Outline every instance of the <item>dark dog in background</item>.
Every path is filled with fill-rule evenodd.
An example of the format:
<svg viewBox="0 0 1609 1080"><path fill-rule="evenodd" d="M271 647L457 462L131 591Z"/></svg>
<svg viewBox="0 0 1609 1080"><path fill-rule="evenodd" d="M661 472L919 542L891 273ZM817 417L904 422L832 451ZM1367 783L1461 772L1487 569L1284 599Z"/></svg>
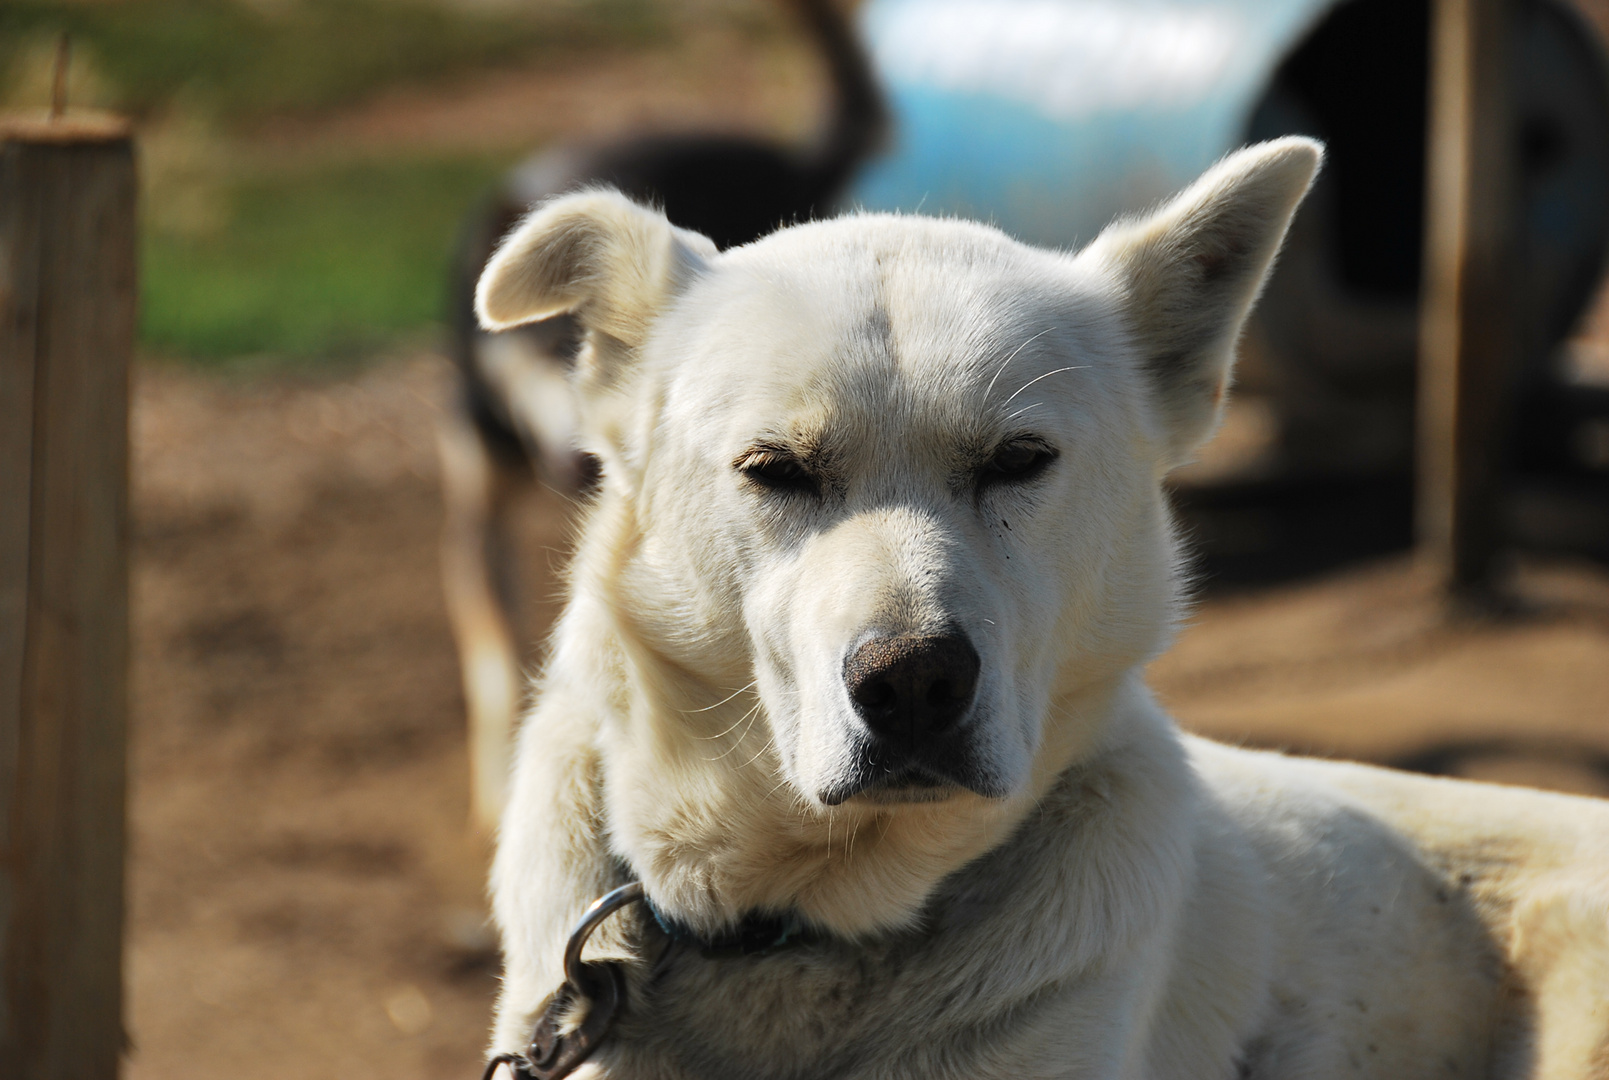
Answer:
<svg viewBox="0 0 1609 1080"><path fill-rule="evenodd" d="M589 486L593 464L575 449L573 407L566 378L580 340L576 320L565 315L494 335L478 329L472 312L475 283L496 245L531 207L559 194L593 185L610 185L633 199L661 207L674 224L702 233L724 248L744 244L780 228L830 211L855 170L877 147L887 128L887 113L867 57L835 0L789 0L829 69L832 99L821 133L807 146L732 135L653 135L609 143L565 145L540 153L515 169L497 194L469 223L459 250L453 283L453 346L459 390L440 437L446 507L443 564L448 609L459 650L469 721L474 818L485 829L496 825L504 800L512 734L523 699L522 650L515 634L509 513L517 496L537 482L568 495Z"/></svg>

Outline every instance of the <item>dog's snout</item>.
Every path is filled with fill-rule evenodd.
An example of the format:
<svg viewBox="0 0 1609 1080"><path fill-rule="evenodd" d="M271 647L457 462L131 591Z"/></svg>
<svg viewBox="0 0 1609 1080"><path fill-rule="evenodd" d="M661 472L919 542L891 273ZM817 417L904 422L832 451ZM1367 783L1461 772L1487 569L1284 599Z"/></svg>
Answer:
<svg viewBox="0 0 1609 1080"><path fill-rule="evenodd" d="M972 702L980 669L980 659L972 643L961 633L923 636L912 635L872 637L855 649L845 661L844 680L857 712L872 731L883 738L916 740L926 735L938 735L956 726Z"/></svg>

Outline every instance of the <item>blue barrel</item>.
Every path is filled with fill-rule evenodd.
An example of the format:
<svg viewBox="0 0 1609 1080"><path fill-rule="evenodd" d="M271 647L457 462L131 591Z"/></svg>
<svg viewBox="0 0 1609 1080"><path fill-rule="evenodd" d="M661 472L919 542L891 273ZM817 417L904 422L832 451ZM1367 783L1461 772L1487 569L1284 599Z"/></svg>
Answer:
<svg viewBox="0 0 1609 1080"><path fill-rule="evenodd" d="M853 196L870 209L914 209L995 221L1004 230L1036 244L1066 246L1086 241L1117 214L1141 209L1182 186L1246 138L1248 121L1283 58L1330 5L1330 0L928 0L870 0L862 10L862 32L885 84L896 120L892 151L859 176Z"/></svg>

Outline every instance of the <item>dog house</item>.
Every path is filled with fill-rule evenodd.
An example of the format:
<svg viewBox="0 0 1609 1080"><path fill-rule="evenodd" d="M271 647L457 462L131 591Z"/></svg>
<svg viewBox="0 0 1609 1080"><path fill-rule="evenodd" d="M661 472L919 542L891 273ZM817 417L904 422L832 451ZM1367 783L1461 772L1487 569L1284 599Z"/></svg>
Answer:
<svg viewBox="0 0 1609 1080"><path fill-rule="evenodd" d="M863 207L978 217L1034 244L1071 247L1087 241L1114 216L1142 209L1186 184L1228 150L1248 142L1294 132L1318 136L1330 147L1327 168L1299 217L1246 344L1242 380L1277 403L1284 460L1301 472L1404 470L1410 461L1425 174L1429 6L1426 0L870 0L862 10L862 32L887 91L895 119L891 145L859 175L849 199ZM1609 239L1609 79L1596 30L1563 0L1517 0L1512 33L1523 269L1519 311L1525 351L1521 391L1554 381L1557 350L1594 292Z"/></svg>

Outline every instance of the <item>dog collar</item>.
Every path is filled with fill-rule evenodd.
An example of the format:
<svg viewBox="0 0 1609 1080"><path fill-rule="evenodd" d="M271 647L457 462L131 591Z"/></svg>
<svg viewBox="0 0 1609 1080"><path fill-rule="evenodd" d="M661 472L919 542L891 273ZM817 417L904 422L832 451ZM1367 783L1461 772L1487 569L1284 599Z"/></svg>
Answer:
<svg viewBox="0 0 1609 1080"><path fill-rule="evenodd" d="M646 896L643 901L656 924L673 942L698 948L705 957L715 959L759 955L786 947L808 944L818 940L818 935L794 912L781 916L756 912L746 915L734 928L714 938L704 937L687 925L666 914Z"/></svg>

